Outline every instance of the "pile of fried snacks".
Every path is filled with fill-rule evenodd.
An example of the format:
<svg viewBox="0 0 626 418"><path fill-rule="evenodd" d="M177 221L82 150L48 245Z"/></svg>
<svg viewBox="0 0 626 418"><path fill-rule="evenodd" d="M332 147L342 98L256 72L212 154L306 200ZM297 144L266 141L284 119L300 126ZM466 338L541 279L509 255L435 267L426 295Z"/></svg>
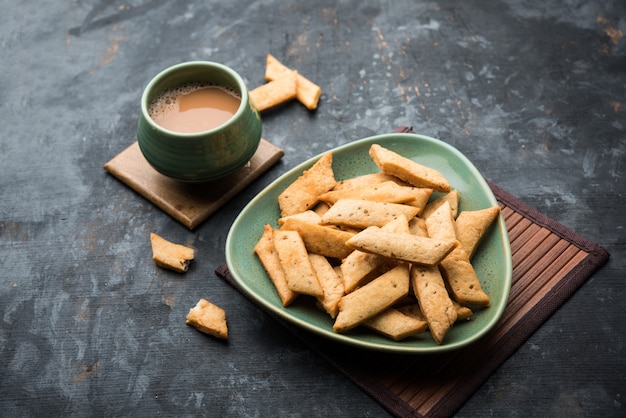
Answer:
<svg viewBox="0 0 626 418"><path fill-rule="evenodd" d="M472 317L473 310L487 307L490 302L470 261L482 237L499 216L500 208L495 206L473 211L459 211L460 195L439 172L374 143L369 153L380 172L337 181L332 168L332 153L325 154L309 169L305 171L278 196L280 215L277 229L267 223L254 251L275 287L282 304L286 309L300 294L315 298L316 305L334 320L333 328L336 333L345 333L358 326L363 326L397 341L429 330L436 343L442 344L447 333L455 322Z"/></svg>

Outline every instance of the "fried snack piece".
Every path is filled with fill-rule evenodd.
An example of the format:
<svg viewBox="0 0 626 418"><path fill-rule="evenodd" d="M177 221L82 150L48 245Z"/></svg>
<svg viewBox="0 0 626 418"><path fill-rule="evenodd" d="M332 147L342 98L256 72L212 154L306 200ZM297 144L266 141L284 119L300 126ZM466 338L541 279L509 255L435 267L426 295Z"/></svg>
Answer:
<svg viewBox="0 0 626 418"><path fill-rule="evenodd" d="M445 201L440 205L425 219L428 236L432 238L447 240L457 240L455 224L450 207L449 202Z"/></svg>
<svg viewBox="0 0 626 418"><path fill-rule="evenodd" d="M309 254L309 258L323 291L323 296L318 298L318 300L323 309L334 319L337 315L339 302L344 294L344 289L343 282L335 270L326 257L315 254Z"/></svg>
<svg viewBox="0 0 626 418"><path fill-rule="evenodd" d="M440 262L440 268L444 275L449 285L450 290L454 296L455 300L462 305L489 306L489 299L485 292L483 291L474 269L469 260L469 256L460 244ZM429 236L438 239L447 239L456 238L456 229L449 203L445 201L435 209L426 220L426 224Z"/></svg>
<svg viewBox="0 0 626 418"><path fill-rule="evenodd" d="M411 304L400 306L397 309L406 315L416 318L416 319L426 321L426 319L420 308L418 303L413 303L415 304ZM452 304L457 312L457 322L467 319L471 318L473 314L472 310L457 303L456 301L452 300Z"/></svg>
<svg viewBox="0 0 626 418"><path fill-rule="evenodd" d="M470 211L462 211L456 219L456 227L457 237L466 253L472 258L480 241L489 227L497 218L500 212L500 206L494 206L485 209Z"/></svg>
<svg viewBox="0 0 626 418"><path fill-rule="evenodd" d="M338 181L333 190L339 190L356 188L367 187L371 187L376 185L387 181L391 181L400 182L400 185L407 185L396 177L383 173L376 173L366 174Z"/></svg>
<svg viewBox="0 0 626 418"><path fill-rule="evenodd" d="M319 199L332 205L341 199L356 199L392 203L404 203L415 200L416 196L409 187L404 187L399 185L393 181L388 181L379 184L355 188L351 188L339 190L333 190L319 196Z"/></svg>
<svg viewBox="0 0 626 418"><path fill-rule="evenodd" d="M330 207L331 206L324 202L318 202L313 209L314 212L320 216L320 219L318 220L318 224L320 220L321 222L321 216L328 211Z"/></svg>
<svg viewBox="0 0 626 418"><path fill-rule="evenodd" d="M306 249L303 241L298 232L285 230L274 230L274 235L273 239L275 248L278 254L279 260L284 272L289 289L297 293L319 297L323 297L323 290L312 266Z"/></svg>
<svg viewBox="0 0 626 418"><path fill-rule="evenodd" d="M276 289L283 306L289 306L297 296L297 293L291 290L288 285L285 275L273 243L273 228L267 224L264 227L264 232L254 248L254 252L258 257Z"/></svg>
<svg viewBox="0 0 626 418"><path fill-rule="evenodd" d="M287 73L281 77L273 80L268 83L264 84L249 91L249 95L252 102L258 110L260 112L266 111L284 103L292 100L296 98L297 86L297 71Z"/></svg>
<svg viewBox="0 0 626 418"><path fill-rule="evenodd" d="M313 224L294 218L287 218L280 229L285 230L297 231L300 235L308 252L333 258L342 259L348 256L352 251L351 247L346 246L345 242L352 237L354 233L319 225Z"/></svg>
<svg viewBox="0 0 626 418"><path fill-rule="evenodd" d="M407 205L413 206L419 208L418 216L422 213L428 202L434 190L430 188L421 188L409 186L404 186L409 188L409 190L413 193L414 199L405 203Z"/></svg>
<svg viewBox="0 0 626 418"><path fill-rule="evenodd" d="M453 300L452 302L454 307L457 312L457 322L463 320L471 318L473 315L473 311L469 308L461 305L457 302Z"/></svg>
<svg viewBox="0 0 626 418"><path fill-rule="evenodd" d="M297 88L296 97L308 110L314 110L317 108L320 96L322 92L321 87L311 81L298 73L297 76ZM266 59L265 79L270 81L282 78L288 75L294 71L281 63L280 61L270 54L267 54Z"/></svg>
<svg viewBox="0 0 626 418"><path fill-rule="evenodd" d="M340 266L343 279L345 293L350 293L374 272L378 270L386 262L386 258L382 255L367 253L357 250L353 250L342 262Z"/></svg>
<svg viewBox="0 0 626 418"><path fill-rule="evenodd" d="M173 243L154 233L150 233L150 239L153 253L152 258L158 267L169 269L179 273L187 272L190 262L194 259L195 251L194 249L180 244Z"/></svg>
<svg viewBox="0 0 626 418"><path fill-rule="evenodd" d="M490 305L490 300L488 296L484 291L474 269L469 260L469 256L461 246L458 246L440 262L440 268L451 292L455 300L460 304L464 306L477 306L484 307Z"/></svg>
<svg viewBox="0 0 626 418"><path fill-rule="evenodd" d="M354 250L343 260L340 266L342 274L345 292L350 293L366 279L371 274L383 265L388 259L381 255L368 253L357 250ZM401 217L388 223L381 228L383 231L399 233L409 233L407 218Z"/></svg>
<svg viewBox="0 0 626 418"><path fill-rule="evenodd" d="M418 300L420 308L425 317L432 335L435 341L438 345L442 344L445 335L457 319L457 312L449 296L443 279L437 267L438 266L424 266L412 265L410 273L411 283Z"/></svg>
<svg viewBox="0 0 626 418"><path fill-rule="evenodd" d="M389 308L381 313L363 322L363 325L396 341L399 341L409 336L420 333L425 331L427 327L427 322L404 314L398 310L393 308Z"/></svg>
<svg viewBox="0 0 626 418"><path fill-rule="evenodd" d="M436 265L460 243L456 240L452 241L417 236L409 233L392 233L384 231L377 227L369 227L354 236L347 241L346 245L350 247L362 251L382 255L389 258L394 258L402 261L427 265Z"/></svg>
<svg viewBox="0 0 626 418"><path fill-rule="evenodd" d="M278 221L279 224L282 225L289 219L295 219L312 224L318 225L321 220L321 215L316 212L312 210L308 210L298 214L292 215L285 217L279 218Z"/></svg>
<svg viewBox="0 0 626 418"><path fill-rule="evenodd" d="M418 303L410 303L410 304L399 306L397 309L402 313L408 316L412 317L421 321L425 321L426 323L426 319L420 308Z"/></svg>
<svg viewBox="0 0 626 418"><path fill-rule="evenodd" d="M460 198L460 193L456 190L452 190L446 194L427 204L424 209L420 215L421 217L426 218L440 206L446 202L450 205L451 210L453 218L456 218L458 214Z"/></svg>
<svg viewBox="0 0 626 418"><path fill-rule="evenodd" d="M332 189L336 183L332 166L332 153L329 152L323 155L311 168L307 170L284 190L278 197L278 201L282 217L293 215L313 208L318 201L319 195Z"/></svg>
<svg viewBox="0 0 626 418"><path fill-rule="evenodd" d="M332 328L337 332L341 333L353 328L390 307L397 301L408 294L409 286L409 273L407 264L400 264L367 284L342 298L339 303L339 311Z"/></svg>
<svg viewBox="0 0 626 418"><path fill-rule="evenodd" d="M420 217L414 217L409 222L409 232L412 234L417 236L428 237L427 229L425 220Z"/></svg>
<svg viewBox="0 0 626 418"><path fill-rule="evenodd" d="M420 187L431 188L436 191L446 193L450 191L450 185L445 177L438 171L429 167L424 166L414 161L400 155L377 144L373 144L370 148L369 154L377 166L385 173L399 178L416 187Z"/></svg>
<svg viewBox="0 0 626 418"><path fill-rule="evenodd" d="M186 324L190 325L202 332L216 337L222 339L228 339L228 331L225 311L221 308L204 299L200 299L198 303L191 309L186 317Z"/></svg>
<svg viewBox="0 0 626 418"><path fill-rule="evenodd" d="M370 226L377 226L381 227L389 222L403 215L407 220L415 217L419 209L411 206L401 204L371 201L355 199L341 199L334 204L330 208L322 217L321 224L328 224L359 228L366 228Z"/></svg>

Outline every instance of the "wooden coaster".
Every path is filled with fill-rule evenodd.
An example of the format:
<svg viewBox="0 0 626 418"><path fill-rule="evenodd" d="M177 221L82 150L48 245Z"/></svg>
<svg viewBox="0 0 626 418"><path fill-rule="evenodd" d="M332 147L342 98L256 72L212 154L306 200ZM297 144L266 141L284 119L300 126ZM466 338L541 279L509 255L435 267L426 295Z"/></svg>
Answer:
<svg viewBox="0 0 626 418"><path fill-rule="evenodd" d="M194 229L229 200L282 158L284 151L262 138L258 148L248 164L236 172L225 178L212 182L201 184L188 184L172 179L157 172L147 161L142 154L137 142L134 143L104 165L104 169L178 221L190 229Z"/></svg>

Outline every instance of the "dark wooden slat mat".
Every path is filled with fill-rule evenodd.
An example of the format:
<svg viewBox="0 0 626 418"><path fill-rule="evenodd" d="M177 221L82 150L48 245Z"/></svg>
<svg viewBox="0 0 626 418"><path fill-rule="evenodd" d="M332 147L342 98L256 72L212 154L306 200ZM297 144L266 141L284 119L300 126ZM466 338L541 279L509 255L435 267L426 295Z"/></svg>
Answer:
<svg viewBox="0 0 626 418"><path fill-rule="evenodd" d="M513 260L513 281L509 301L502 318L493 330L474 344L453 352L427 356L403 355L365 351L342 345L296 328L289 324L284 324L390 412L398 417L443 417L453 415L502 363L508 358L598 269L608 261L609 254L603 247L580 236L494 185L490 184L499 202L510 236ZM236 287L225 265L221 265L215 272Z"/></svg>

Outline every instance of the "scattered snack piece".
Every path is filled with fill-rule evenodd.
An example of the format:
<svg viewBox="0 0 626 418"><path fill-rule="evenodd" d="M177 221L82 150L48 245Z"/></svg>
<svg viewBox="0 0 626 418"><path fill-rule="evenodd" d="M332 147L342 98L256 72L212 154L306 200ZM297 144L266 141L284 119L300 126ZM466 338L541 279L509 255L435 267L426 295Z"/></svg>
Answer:
<svg viewBox="0 0 626 418"><path fill-rule="evenodd" d="M152 257L157 266L175 271L179 273L187 272L190 262L194 259L195 251L194 249L181 244L173 243L165 239L154 233L150 233L150 237L153 255Z"/></svg>
<svg viewBox="0 0 626 418"><path fill-rule="evenodd" d="M488 296L484 291L473 267L470 262L468 255L462 247L458 246L440 262L440 267L447 282L451 293L456 301L463 306L477 306L484 307L489 305L490 301Z"/></svg>
<svg viewBox="0 0 626 418"><path fill-rule="evenodd" d="M393 233L385 231L377 227L369 227L351 238L345 243L350 247L365 252L377 254L407 262L428 265L435 265L445 258L452 250L458 246L458 241L441 240L430 238L417 236L409 233Z"/></svg>
<svg viewBox="0 0 626 418"><path fill-rule="evenodd" d="M343 297L339 303L339 312L334 323L333 328L336 332L344 332L355 327L365 321L390 307L397 301L408 294L409 286L409 273L407 264L402 264L375 279L371 282Z"/></svg>
<svg viewBox="0 0 626 418"><path fill-rule="evenodd" d="M262 236L255 246L254 250L271 280L281 300L283 306L289 306L298 295L288 287L286 278L273 242L273 228L266 224L264 227L264 231Z"/></svg>
<svg viewBox="0 0 626 418"><path fill-rule="evenodd" d="M495 206L484 209L472 211L463 211L457 216L456 223L457 237L471 260L480 241L489 227L497 218L500 212L500 206Z"/></svg>
<svg viewBox="0 0 626 418"><path fill-rule="evenodd" d="M321 224L329 225L328 224L359 228L366 228L370 226L376 226L381 227L393 220L403 216L407 219L413 218L420 209L410 206L401 204L371 201L355 199L341 199L334 204L330 208L322 217Z"/></svg>
<svg viewBox="0 0 626 418"><path fill-rule="evenodd" d="M338 312L338 306L340 301L344 294L344 289L343 282L335 270L326 257L315 254L309 254L309 258L322 288L323 290L323 296L318 298L318 300L325 311L329 314L331 318L335 318Z"/></svg>
<svg viewBox="0 0 626 418"><path fill-rule="evenodd" d="M409 336L426 331L427 326L427 322L404 314L395 308L390 308L366 321L362 324L396 341L399 341Z"/></svg>
<svg viewBox="0 0 626 418"><path fill-rule="evenodd" d="M282 76L249 91L250 98L255 107L261 112L271 109L296 98L297 84L297 72L290 72Z"/></svg>
<svg viewBox="0 0 626 418"><path fill-rule="evenodd" d="M322 92L321 87L311 81L298 73L297 76L297 90L296 97L307 109L314 110L317 108L320 96ZM266 59L265 79L270 81L282 78L294 72L295 71L283 65L280 61L270 54L267 54Z"/></svg>
<svg viewBox="0 0 626 418"><path fill-rule="evenodd" d="M423 266L413 265L410 272L411 282L417 297L420 308L425 317L432 335L438 345L441 345L446 334L457 319L457 311L450 298L444 282L439 270L436 266Z"/></svg>
<svg viewBox="0 0 626 418"><path fill-rule="evenodd" d="M221 308L204 299L200 299L196 306L191 308L186 318L186 324L190 325L202 332L216 337L222 339L228 339L228 331L225 311Z"/></svg>
<svg viewBox="0 0 626 418"><path fill-rule="evenodd" d="M279 260L285 276L289 289L297 293L310 295L317 297L323 297L323 290L312 266L304 243L298 232L286 230L274 230L274 235L273 239L275 248L278 254Z"/></svg>
<svg viewBox="0 0 626 418"><path fill-rule="evenodd" d="M420 187L431 188L439 192L446 193L450 191L450 185L445 177L438 171L429 167L424 166L414 161L400 155L377 144L373 144L370 148L370 155L376 164L384 173L395 176L415 187Z"/></svg>
<svg viewBox="0 0 626 418"><path fill-rule="evenodd" d="M350 232L324 226L313 224L294 218L287 218L280 229L285 230L297 231L300 235L308 252L333 258L342 259L348 256L353 250L345 244L354 234Z"/></svg>
<svg viewBox="0 0 626 418"><path fill-rule="evenodd" d="M332 153L326 153L309 169L307 170L284 190L278 197L278 200L282 217L294 215L307 210L312 209L319 199L319 195L332 189L336 183L332 166Z"/></svg>

